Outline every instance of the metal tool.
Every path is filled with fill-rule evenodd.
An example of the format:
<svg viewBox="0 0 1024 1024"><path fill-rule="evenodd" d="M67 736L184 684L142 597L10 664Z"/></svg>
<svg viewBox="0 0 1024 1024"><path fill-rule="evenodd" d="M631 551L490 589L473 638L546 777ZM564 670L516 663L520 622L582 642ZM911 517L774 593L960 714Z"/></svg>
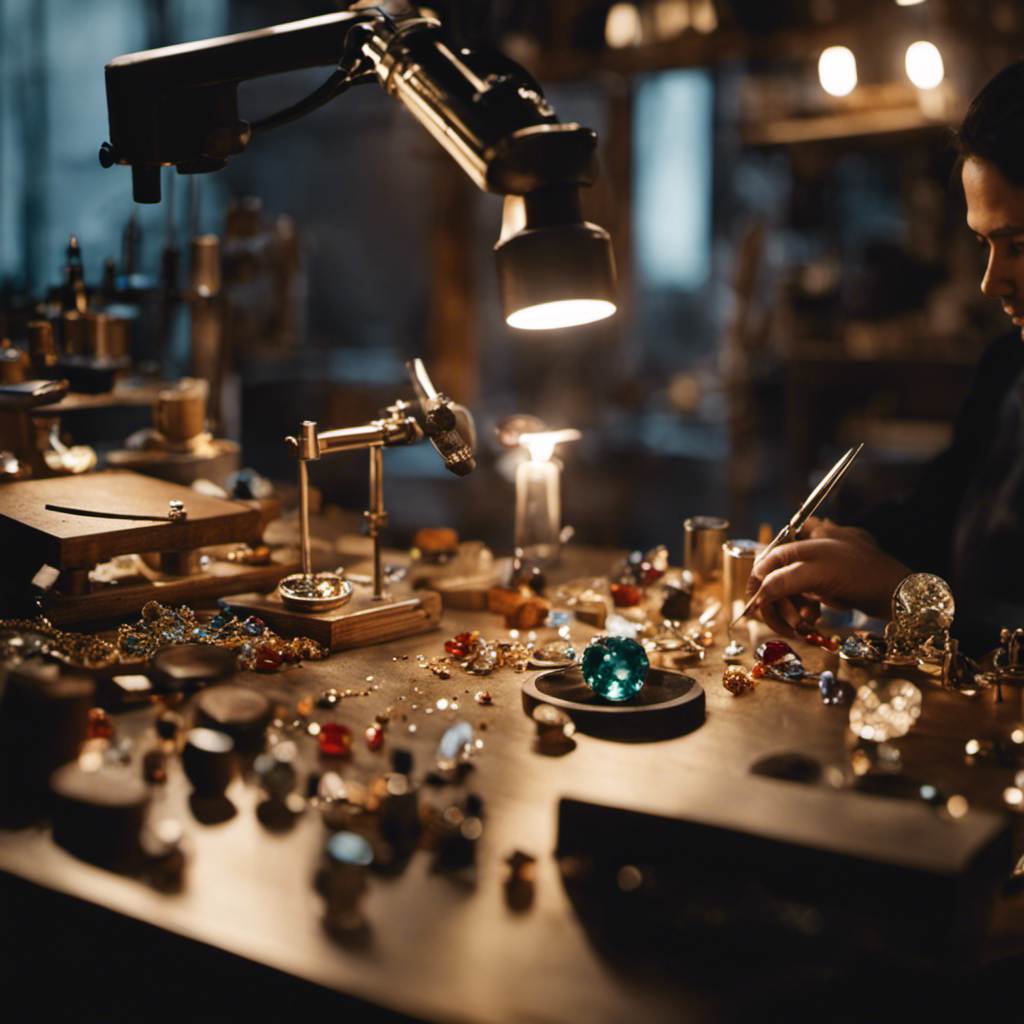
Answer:
<svg viewBox="0 0 1024 1024"><path fill-rule="evenodd" d="M162 516L123 513L75 508L52 504L45 504L45 510L78 516L117 520L126 520L156 522L174 522L184 520L187 514L182 503L178 501L171 501L168 513Z"/></svg>
<svg viewBox="0 0 1024 1024"><path fill-rule="evenodd" d="M863 447L863 442L844 454L828 472L810 494L790 520L757 557L762 558L779 545L797 539L801 529L839 481ZM757 599L757 592L746 603L743 609L730 623L730 630L750 611Z"/></svg>

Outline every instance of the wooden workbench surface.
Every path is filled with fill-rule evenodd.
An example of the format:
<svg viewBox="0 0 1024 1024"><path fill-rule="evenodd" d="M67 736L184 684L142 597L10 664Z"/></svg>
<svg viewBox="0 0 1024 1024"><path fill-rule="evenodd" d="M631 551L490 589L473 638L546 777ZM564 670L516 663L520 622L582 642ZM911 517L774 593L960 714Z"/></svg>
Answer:
<svg viewBox="0 0 1024 1024"><path fill-rule="evenodd" d="M238 678L288 708L330 686L370 691L343 699L334 711L313 710L311 718L348 724L355 740L351 759L333 763L318 754L315 739L301 737L303 769L333 769L364 782L389 769L389 752L404 747L415 757L415 779L432 770L440 737L454 721L468 720L482 744L465 779L456 785L422 787L421 800L442 810L471 791L483 798L484 826L474 871L453 876L431 871L431 854L419 850L397 876L371 876L361 907L370 925L363 944L340 943L322 927L324 901L313 885L328 833L317 811L308 807L288 833L269 833L255 817L261 794L251 780L236 779L227 793L238 813L218 825L201 825L188 809L188 785L175 761L167 785L154 787L152 814L177 818L186 826L190 856L184 892L169 895L78 861L53 844L46 829L0 832L0 870L419 1020L472 1024L520 1024L526 1022L675 1024L679 1020L722 1020L735 997L653 972L624 970L600 953L565 890L556 857L558 803L565 797L771 836L788 834L800 845L899 864L929 862L940 875L1001 826L1006 815L1001 795L1017 769L987 761L967 763L964 743L1024 723L1021 688L1006 689L1000 705L991 691L971 699L923 681L924 714L910 734L898 742L906 775L968 799L971 810L956 819L924 803L869 795L852 790L846 707L823 705L815 685L763 681L753 692L737 699L722 688L721 635L704 662L685 667L706 689L707 722L691 734L653 743L628 743L576 733L574 748L560 757L540 754L520 693L524 676L506 668L486 677L457 670L445 681L420 666L417 655L442 656L444 638L470 628L493 640L509 638L498 616L446 611L442 631L343 653L270 675L244 674ZM784 752L806 755L823 766L822 782L807 786L751 775L750 766L765 756ZM537 857L535 897L529 909L515 910L505 901L506 859L517 850ZM1009 897L998 908L999 931L989 949L1013 953L1022 908ZM138 736L134 757L141 758L154 712L149 708L113 715L119 734ZM391 707L384 751L371 753L362 737L365 727ZM836 657L798 644L809 668ZM574 621L573 638L581 650L595 629ZM490 706L473 700L482 688L493 696ZM457 701L458 711L438 708L438 700Z"/></svg>

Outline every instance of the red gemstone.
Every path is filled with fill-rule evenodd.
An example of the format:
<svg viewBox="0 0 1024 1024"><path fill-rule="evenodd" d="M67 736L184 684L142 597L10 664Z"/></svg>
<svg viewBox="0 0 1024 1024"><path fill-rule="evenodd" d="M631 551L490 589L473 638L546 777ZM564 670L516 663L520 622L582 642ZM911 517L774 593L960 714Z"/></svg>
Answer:
<svg viewBox="0 0 1024 1024"><path fill-rule="evenodd" d="M761 661L767 665L773 664L794 653L789 645L782 641L773 640L764 642L757 650L757 654Z"/></svg>
<svg viewBox="0 0 1024 1024"><path fill-rule="evenodd" d="M104 709L97 707L89 710L88 717L87 735L89 739L110 739L114 733L114 725Z"/></svg>
<svg viewBox="0 0 1024 1024"><path fill-rule="evenodd" d="M444 646L446 652L451 655L459 658L468 656L470 652L469 646L459 642L457 638L445 641Z"/></svg>
<svg viewBox="0 0 1024 1024"><path fill-rule="evenodd" d="M365 737L368 748L372 751L377 751L381 749L384 743L385 734L383 728L378 724L372 724L365 731Z"/></svg>
<svg viewBox="0 0 1024 1024"><path fill-rule="evenodd" d="M332 757L346 757L351 753L352 743L352 737L350 729L346 726L336 723L327 723L321 727L318 737L321 752L325 755Z"/></svg>
<svg viewBox="0 0 1024 1024"><path fill-rule="evenodd" d="M610 585L611 594L616 607L630 607L635 606L640 603L642 596L640 588L632 584L626 583L614 583Z"/></svg>
<svg viewBox="0 0 1024 1024"><path fill-rule="evenodd" d="M275 671L284 661L282 654L272 648L267 646L263 646L257 651L255 667L257 671Z"/></svg>
<svg viewBox="0 0 1024 1024"><path fill-rule="evenodd" d="M822 646L829 651L837 651L840 644L840 639L838 636L834 636L824 641Z"/></svg>
<svg viewBox="0 0 1024 1024"><path fill-rule="evenodd" d="M649 562L645 561L640 566L641 579L644 585L649 585L655 582L664 575L664 570L656 567Z"/></svg>
<svg viewBox="0 0 1024 1024"><path fill-rule="evenodd" d="M465 631L455 635L454 640L459 643L468 646L472 644L474 638L473 633L469 631Z"/></svg>

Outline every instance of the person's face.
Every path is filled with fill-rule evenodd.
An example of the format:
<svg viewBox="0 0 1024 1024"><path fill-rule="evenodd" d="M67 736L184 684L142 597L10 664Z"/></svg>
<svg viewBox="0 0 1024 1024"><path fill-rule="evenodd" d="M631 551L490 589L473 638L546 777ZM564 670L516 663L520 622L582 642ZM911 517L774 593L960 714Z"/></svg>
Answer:
<svg viewBox="0 0 1024 1024"><path fill-rule="evenodd" d="M1024 336L1024 188L1011 184L993 164L973 157L965 161L961 172L967 205L967 224L987 250L988 259L986 271L981 283L981 289L985 295L999 298L1005 311Z"/></svg>

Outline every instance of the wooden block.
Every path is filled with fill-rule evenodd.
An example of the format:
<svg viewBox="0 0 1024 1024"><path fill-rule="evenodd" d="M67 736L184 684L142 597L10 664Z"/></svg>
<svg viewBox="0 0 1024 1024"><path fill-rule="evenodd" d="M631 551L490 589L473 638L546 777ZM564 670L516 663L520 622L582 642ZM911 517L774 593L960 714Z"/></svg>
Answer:
<svg viewBox="0 0 1024 1024"><path fill-rule="evenodd" d="M542 625L546 619L550 610L550 603L539 597L527 597L512 613L505 615L505 624L507 628L528 629L533 629Z"/></svg>
<svg viewBox="0 0 1024 1024"><path fill-rule="evenodd" d="M258 536L262 512L257 505L207 496L180 485L124 470L10 483L0 489L0 543L5 550L17 553L17 562L37 568L45 563L60 569L89 568L118 555L144 552L181 551ZM154 522L83 517L46 510L48 504L99 511L166 517L171 499L184 501L188 517L179 521Z"/></svg>
<svg viewBox="0 0 1024 1024"><path fill-rule="evenodd" d="M493 613L507 616L513 614L529 597L517 589L512 589L501 587L491 587L487 593L487 610Z"/></svg>
<svg viewBox="0 0 1024 1024"><path fill-rule="evenodd" d="M255 614L283 637L306 636L335 651L381 643L439 628L442 608L441 596L433 591L421 591L414 597L406 597L380 603L371 601L368 591L361 595L358 590L352 601L340 608L318 613L298 612L285 607L276 591L269 594L242 594L231 598L228 603L238 616Z"/></svg>

